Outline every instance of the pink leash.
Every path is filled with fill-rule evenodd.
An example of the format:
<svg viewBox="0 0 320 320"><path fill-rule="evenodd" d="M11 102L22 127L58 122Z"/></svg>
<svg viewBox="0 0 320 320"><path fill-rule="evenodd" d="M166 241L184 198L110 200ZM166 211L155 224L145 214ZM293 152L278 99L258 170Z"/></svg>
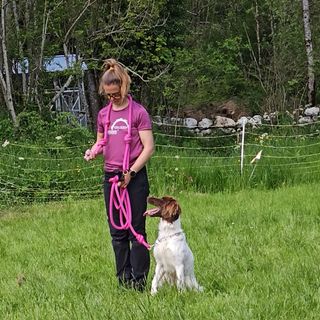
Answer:
<svg viewBox="0 0 320 320"><path fill-rule="evenodd" d="M119 175L117 175L109 179L109 181L112 185L111 186L110 198L109 203L109 215L111 224L115 229L120 230L130 230L135 237L139 243L143 245L149 250L151 249L151 245L146 242L143 236L135 231L132 225L132 213L128 189L126 188L122 188L118 186L119 179ZM125 149L123 163L123 172L129 170L130 150L130 145L132 138L131 134L132 112L132 99L130 95L128 95L129 103L129 111L128 132L124 139L125 141ZM110 114L112 107L112 102L108 105L106 125L105 128L104 138L99 141L96 148L98 150L90 150L93 152L101 153L101 151L106 144L107 140L107 134L110 123ZM121 224L117 225L114 220L113 210L114 206L119 212L119 217L120 223Z"/></svg>

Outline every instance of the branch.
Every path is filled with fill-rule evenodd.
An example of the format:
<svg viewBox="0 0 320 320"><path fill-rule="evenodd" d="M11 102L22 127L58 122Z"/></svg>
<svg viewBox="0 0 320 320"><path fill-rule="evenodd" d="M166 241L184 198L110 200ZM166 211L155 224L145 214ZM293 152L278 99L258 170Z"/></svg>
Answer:
<svg viewBox="0 0 320 320"><path fill-rule="evenodd" d="M97 1L95 0L93 0L91 3L91 0L88 0L87 3L80 13L76 19L72 24L66 34L64 38L64 41L62 42L66 43L70 33L71 33L72 30L83 15L88 8Z"/></svg>
<svg viewBox="0 0 320 320"><path fill-rule="evenodd" d="M148 79L144 79L143 76L142 76L135 71L124 65L123 63L119 62L119 64L125 68L133 74L139 78L144 82L146 83L157 80L158 79L169 70L170 66L171 65L167 65L159 74L152 78Z"/></svg>
<svg viewBox="0 0 320 320"><path fill-rule="evenodd" d="M57 100L70 84L73 79L73 75L70 75L66 82L65 83L55 95L51 101L49 105L50 109L51 111L52 107L52 106L50 108L50 105L51 105Z"/></svg>
<svg viewBox="0 0 320 320"><path fill-rule="evenodd" d="M96 31L89 36L90 40L89 41L90 43L95 41L101 38L102 37L106 37L114 34L126 32L127 31L126 29L122 29L114 30L104 33L103 32L103 31L108 29L108 27L105 28L97 31Z"/></svg>

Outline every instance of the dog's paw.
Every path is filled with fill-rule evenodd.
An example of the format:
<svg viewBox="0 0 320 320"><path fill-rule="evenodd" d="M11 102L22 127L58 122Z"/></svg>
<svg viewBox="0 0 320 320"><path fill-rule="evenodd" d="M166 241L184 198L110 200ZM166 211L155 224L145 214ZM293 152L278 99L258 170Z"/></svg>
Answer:
<svg viewBox="0 0 320 320"><path fill-rule="evenodd" d="M198 286L197 291L199 292L203 292L204 291L204 287L200 286Z"/></svg>
<svg viewBox="0 0 320 320"><path fill-rule="evenodd" d="M158 291L156 290L158 289L151 288L151 295L154 296L156 295Z"/></svg>

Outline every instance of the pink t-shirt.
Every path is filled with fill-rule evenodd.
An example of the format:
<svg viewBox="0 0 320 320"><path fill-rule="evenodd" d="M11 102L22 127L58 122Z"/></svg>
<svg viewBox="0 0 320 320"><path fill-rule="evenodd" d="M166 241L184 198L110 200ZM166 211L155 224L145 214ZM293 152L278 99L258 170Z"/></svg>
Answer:
<svg viewBox="0 0 320 320"><path fill-rule="evenodd" d="M128 131L129 106L124 109L119 111L112 109L110 113L110 123L107 136L107 143L104 149L104 170L109 172L122 169L125 147L124 138ZM143 149L143 146L139 136L139 131L146 130L151 130L152 128L150 117L145 108L136 102L132 100L132 114L131 133L132 139L130 147L130 165L131 167ZM104 133L107 116L107 107L105 107L99 111L97 122L97 129L99 133Z"/></svg>

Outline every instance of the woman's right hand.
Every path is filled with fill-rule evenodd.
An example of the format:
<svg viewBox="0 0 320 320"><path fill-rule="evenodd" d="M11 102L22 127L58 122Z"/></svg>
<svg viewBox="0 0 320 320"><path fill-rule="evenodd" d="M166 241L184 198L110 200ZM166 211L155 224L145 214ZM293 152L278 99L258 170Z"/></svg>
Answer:
<svg viewBox="0 0 320 320"><path fill-rule="evenodd" d="M96 142L91 148L91 149L86 150L84 157L85 160L88 161L96 158L97 156L98 155L103 153L103 149L106 144L106 140L104 138L104 134L99 132L97 134L97 138Z"/></svg>
<svg viewBox="0 0 320 320"><path fill-rule="evenodd" d="M95 158L93 152L92 154L91 149L87 149L84 155L84 159L87 161L89 161Z"/></svg>

